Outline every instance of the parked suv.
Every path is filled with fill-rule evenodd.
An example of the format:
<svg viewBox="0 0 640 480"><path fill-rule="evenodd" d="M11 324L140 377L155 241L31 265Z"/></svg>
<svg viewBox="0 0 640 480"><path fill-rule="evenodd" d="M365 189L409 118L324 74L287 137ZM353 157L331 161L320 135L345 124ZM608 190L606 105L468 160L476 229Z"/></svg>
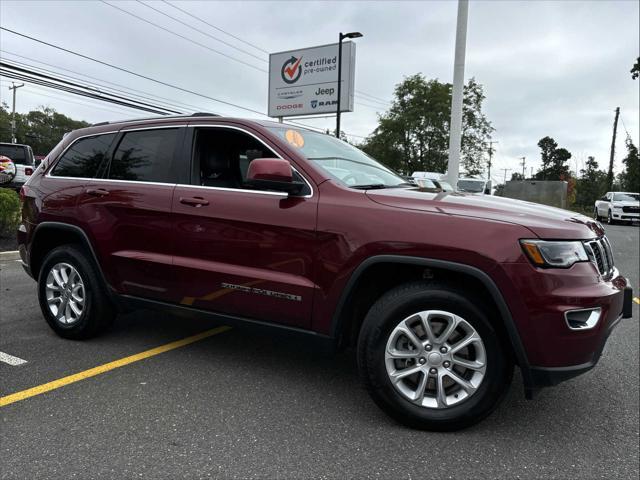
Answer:
<svg viewBox="0 0 640 480"><path fill-rule="evenodd" d="M459 429L485 418L505 395L516 365L521 369L526 394L590 370L599 359L606 340L620 318L631 316L631 289L615 267L611 247L600 224L576 213L497 197L441 192L423 192L357 149L330 136L278 123L200 115L97 125L70 133L50 154L22 190L23 220L18 231L19 249L25 269L37 281L40 306L47 323L62 337L81 340L107 328L118 311L141 307L215 319L229 325L269 326L337 348L356 347L360 376L376 403L396 420L416 428L439 430Z"/></svg>
<svg viewBox="0 0 640 480"><path fill-rule="evenodd" d="M10 182L2 184L2 187L8 187L17 190L25 183L32 174L36 168L34 156L31 147L27 145L8 143L0 143L0 155L9 158L15 167L14 177Z"/></svg>

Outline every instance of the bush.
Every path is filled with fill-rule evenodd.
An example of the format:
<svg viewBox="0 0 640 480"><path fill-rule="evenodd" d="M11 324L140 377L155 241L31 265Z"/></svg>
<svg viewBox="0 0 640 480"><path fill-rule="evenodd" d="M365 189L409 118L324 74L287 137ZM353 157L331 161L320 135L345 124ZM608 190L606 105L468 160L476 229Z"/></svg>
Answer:
<svg viewBox="0 0 640 480"><path fill-rule="evenodd" d="M20 221L20 216L21 212L19 196L15 191L4 188L0 188L0 236L10 236L15 234L15 231Z"/></svg>

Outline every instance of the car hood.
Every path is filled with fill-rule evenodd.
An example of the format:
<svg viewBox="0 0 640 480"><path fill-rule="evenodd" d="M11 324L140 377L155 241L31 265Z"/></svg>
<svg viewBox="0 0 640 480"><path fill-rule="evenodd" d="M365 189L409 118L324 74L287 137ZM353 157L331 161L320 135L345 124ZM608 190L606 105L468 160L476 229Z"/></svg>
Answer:
<svg viewBox="0 0 640 480"><path fill-rule="evenodd" d="M549 206L507 198L488 195L472 195L460 193L437 193L423 192L416 189L396 189L367 190L366 194L370 200L383 205L404 209L418 210L449 215L464 216L516 224L527 228L540 238L551 239L588 239L605 234L601 224L581 214Z"/></svg>

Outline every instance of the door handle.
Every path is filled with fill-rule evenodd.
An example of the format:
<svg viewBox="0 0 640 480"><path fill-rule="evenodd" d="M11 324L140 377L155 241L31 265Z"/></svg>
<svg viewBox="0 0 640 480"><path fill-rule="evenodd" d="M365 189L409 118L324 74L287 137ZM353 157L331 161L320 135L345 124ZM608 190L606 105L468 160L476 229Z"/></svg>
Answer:
<svg viewBox="0 0 640 480"><path fill-rule="evenodd" d="M209 205L209 201L201 197L180 197L179 201L183 204L195 207L199 207Z"/></svg>
<svg viewBox="0 0 640 480"><path fill-rule="evenodd" d="M84 191L88 194L94 196L105 196L109 194L109 191L105 189L99 188L88 188Z"/></svg>

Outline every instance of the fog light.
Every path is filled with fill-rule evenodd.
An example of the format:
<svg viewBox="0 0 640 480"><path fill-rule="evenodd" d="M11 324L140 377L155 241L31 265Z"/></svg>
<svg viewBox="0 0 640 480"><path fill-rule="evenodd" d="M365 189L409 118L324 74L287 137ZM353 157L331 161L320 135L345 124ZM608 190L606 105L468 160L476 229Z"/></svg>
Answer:
<svg viewBox="0 0 640 480"><path fill-rule="evenodd" d="M565 319L569 328L572 330L585 330L594 328L597 324L600 318L601 312L601 308L598 308L575 310L565 312Z"/></svg>

